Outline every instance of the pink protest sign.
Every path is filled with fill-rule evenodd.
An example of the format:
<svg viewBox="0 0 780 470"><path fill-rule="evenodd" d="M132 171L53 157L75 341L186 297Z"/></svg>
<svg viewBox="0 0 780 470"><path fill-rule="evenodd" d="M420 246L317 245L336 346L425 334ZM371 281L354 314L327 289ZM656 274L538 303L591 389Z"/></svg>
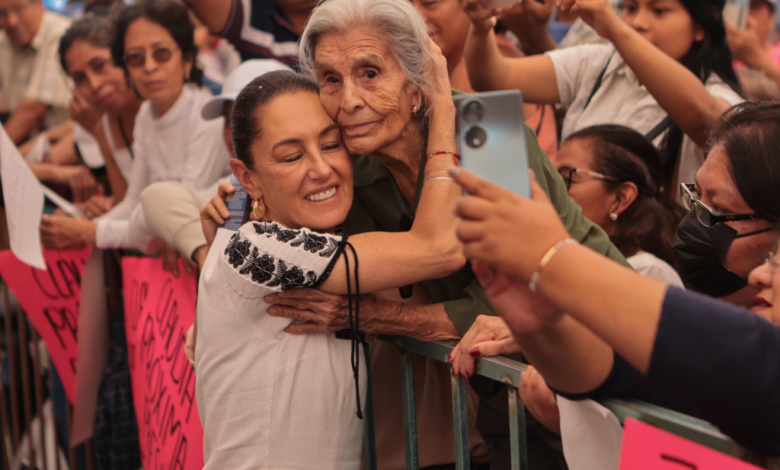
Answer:
<svg viewBox="0 0 780 470"><path fill-rule="evenodd" d="M47 270L34 268L22 262L9 250L0 252L0 275L14 294L33 325L45 343L62 382L68 399L74 404L75 397L78 309L80 297L81 274L92 249L87 248L80 250L66 250L60 251L43 249Z"/></svg>
<svg viewBox="0 0 780 470"><path fill-rule="evenodd" d="M196 300L196 277L186 275L182 265L178 279L163 270L161 259L125 257L123 261L123 284L125 299L125 323L128 345L129 365L142 454L142 466L148 470L193 470L203 468L203 432L195 399L195 373L184 353L186 334L194 319Z"/></svg>
<svg viewBox="0 0 780 470"><path fill-rule="evenodd" d="M758 470L758 468L734 458L641 422L628 418L625 423L619 470Z"/></svg>

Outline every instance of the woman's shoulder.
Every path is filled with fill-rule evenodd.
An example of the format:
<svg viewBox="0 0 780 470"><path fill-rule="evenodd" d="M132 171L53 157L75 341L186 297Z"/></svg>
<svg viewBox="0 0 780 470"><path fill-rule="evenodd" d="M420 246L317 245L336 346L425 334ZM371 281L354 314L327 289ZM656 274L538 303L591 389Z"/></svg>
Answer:
<svg viewBox="0 0 780 470"><path fill-rule="evenodd" d="M683 287L683 283L678 273L673 267L663 260L648 252L641 251L627 259L629 263L637 272L645 276L659 280L671 285L679 287Z"/></svg>
<svg viewBox="0 0 780 470"><path fill-rule="evenodd" d="M315 232L306 228L296 229L289 229L275 222L251 222L244 225L219 247L222 265L229 268L234 287L243 292L251 292L255 286L276 290L285 290L297 287L318 287L327 277L342 249L341 237L334 235Z"/></svg>

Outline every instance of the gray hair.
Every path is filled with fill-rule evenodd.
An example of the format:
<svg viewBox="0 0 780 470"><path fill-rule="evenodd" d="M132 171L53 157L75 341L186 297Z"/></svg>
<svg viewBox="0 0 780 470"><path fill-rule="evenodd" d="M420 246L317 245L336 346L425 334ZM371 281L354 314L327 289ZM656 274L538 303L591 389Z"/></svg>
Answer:
<svg viewBox="0 0 780 470"><path fill-rule="evenodd" d="M426 102L434 95L437 83L433 82L436 76L433 72L434 60L426 45L429 40L427 25L410 0L322 0L313 11L307 23L300 41L299 62L302 72L315 76L315 51L319 37L332 32L345 33L352 28L367 27L381 34L389 50L400 66L406 78L421 91Z"/></svg>

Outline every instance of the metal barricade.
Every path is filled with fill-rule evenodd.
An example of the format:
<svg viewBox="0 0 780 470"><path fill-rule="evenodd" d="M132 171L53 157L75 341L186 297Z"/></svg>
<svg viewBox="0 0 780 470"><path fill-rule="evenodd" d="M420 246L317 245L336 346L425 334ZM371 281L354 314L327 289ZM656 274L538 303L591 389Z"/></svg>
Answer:
<svg viewBox="0 0 780 470"><path fill-rule="evenodd" d="M739 458L746 458L745 451L707 422L657 406L637 401L625 400L607 400L601 403L611 410L622 423L629 417L647 423L696 443ZM476 359L475 374L505 384L508 390L511 455L511 470L528 470L525 428L525 408L518 395L521 373L527 368L526 364L501 357ZM421 342L408 337L392 336L382 336L379 338L397 346L402 352L403 401L405 426L406 458L408 470L418 470L417 430L412 363L412 355L416 354L445 363L457 342ZM452 393L456 470L466 470L470 468L468 440L468 427L466 409L466 383L460 377L452 377ZM765 459L757 462L764 466L780 466L780 459ZM367 468L376 469L375 455L366 453Z"/></svg>

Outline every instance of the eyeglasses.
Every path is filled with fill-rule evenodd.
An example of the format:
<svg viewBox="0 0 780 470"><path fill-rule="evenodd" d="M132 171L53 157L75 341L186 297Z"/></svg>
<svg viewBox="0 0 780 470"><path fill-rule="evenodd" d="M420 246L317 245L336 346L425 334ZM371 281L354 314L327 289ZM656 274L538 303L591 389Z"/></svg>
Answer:
<svg viewBox="0 0 780 470"><path fill-rule="evenodd" d="M173 54L178 48L174 47L174 48L161 47L153 50L151 54L152 59L158 64L163 64L168 62L172 58ZM127 67L132 68L139 68L144 66L146 61L147 56L145 52L134 52L124 56L124 62Z"/></svg>
<svg viewBox="0 0 780 470"><path fill-rule="evenodd" d="M562 166L557 170L566 182L567 191L570 189L573 182L580 183L579 177L575 177L576 174L581 174L605 181L616 181L615 179L607 176L600 173L576 168L569 166Z"/></svg>
<svg viewBox="0 0 780 470"><path fill-rule="evenodd" d="M700 201L696 195L695 184L689 183L682 183L680 189L681 199L686 210L694 212L698 221L705 227L710 227L716 224L725 222L734 221L760 220L765 219L757 214L736 214L732 213L726 214L719 214Z"/></svg>

